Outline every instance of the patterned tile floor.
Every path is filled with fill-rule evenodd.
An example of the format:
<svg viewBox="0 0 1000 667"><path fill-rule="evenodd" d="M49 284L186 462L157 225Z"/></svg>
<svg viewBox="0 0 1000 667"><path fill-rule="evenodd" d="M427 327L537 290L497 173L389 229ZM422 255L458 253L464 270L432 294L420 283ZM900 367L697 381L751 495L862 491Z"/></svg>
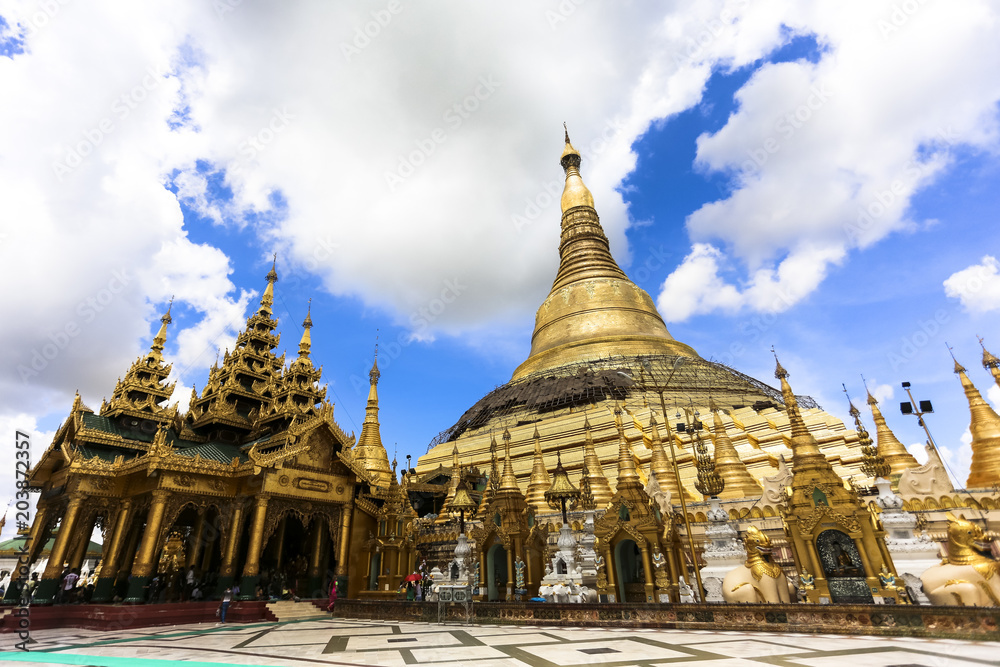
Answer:
<svg viewBox="0 0 1000 667"><path fill-rule="evenodd" d="M75 629L34 631L31 652L14 652L12 635L0 635L0 660L29 665L91 665L103 667L159 667L172 664L201 665L222 664L307 667L317 665L366 666L370 665L438 667L571 667L587 665L614 667L666 665L820 667L946 667L962 665L1000 665L1000 642L969 642L950 640L635 629L473 626L324 619L294 622L223 626L190 625L105 632Z"/></svg>

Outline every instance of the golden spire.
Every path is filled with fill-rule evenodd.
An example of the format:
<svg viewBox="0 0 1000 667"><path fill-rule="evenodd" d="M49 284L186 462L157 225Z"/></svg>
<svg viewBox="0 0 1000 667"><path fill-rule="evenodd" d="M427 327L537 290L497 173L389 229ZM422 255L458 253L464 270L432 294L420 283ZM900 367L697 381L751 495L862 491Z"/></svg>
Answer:
<svg viewBox="0 0 1000 667"><path fill-rule="evenodd" d="M533 436L534 442L534 457L533 466L527 489L526 498L527 503L538 514L548 511L548 504L544 495L551 485L550 477L546 469L540 445L540 436L536 425Z"/></svg>
<svg viewBox="0 0 1000 667"><path fill-rule="evenodd" d="M560 162L566 174L566 181L561 199L561 209L563 213L577 206L585 206L594 209L594 201L592 195L580 176L579 168L581 164L581 157L578 151L572 146L565 123L564 122L565 140L564 150L560 158Z"/></svg>
<svg viewBox="0 0 1000 667"><path fill-rule="evenodd" d="M313 325L311 318L311 300L310 298L306 317L302 325L304 330L302 336L299 346L299 355L300 359L308 359L311 347L311 335L310 331Z"/></svg>
<svg viewBox="0 0 1000 667"><path fill-rule="evenodd" d="M763 492L759 483L751 476L727 433L726 428L721 417L721 411L713 404L711 408L713 415L713 436L715 448L715 465L716 473L724 480L724 491L718 495L721 498L759 497Z"/></svg>
<svg viewBox="0 0 1000 667"><path fill-rule="evenodd" d="M978 339L983 349L983 355L982 364L984 368L990 372L998 386L1000 386L1000 360L986 349L984 343L984 338L977 336Z"/></svg>
<svg viewBox="0 0 1000 667"><path fill-rule="evenodd" d="M890 466L890 476L902 473L904 470L919 466L918 461L912 456L889 428L878 406L878 402L868 390L866 384L867 399L876 427L877 446L880 454Z"/></svg>
<svg viewBox="0 0 1000 667"><path fill-rule="evenodd" d="M607 479L603 473L603 468L597 455L589 421L585 415L584 427L586 436L585 442L584 465L583 474L587 481L596 509L604 508L614 495Z"/></svg>
<svg viewBox="0 0 1000 667"><path fill-rule="evenodd" d="M495 495L499 482L499 471L497 455L497 444L495 435L491 434L490 452L491 458L491 466L488 480L482 495L481 500L477 514L481 517L485 515Z"/></svg>
<svg viewBox="0 0 1000 667"><path fill-rule="evenodd" d="M354 449L355 457L376 480L376 486L388 487L391 474L387 453L380 436L380 427L378 419L379 409L378 405L377 384L380 377L376 358L369 374L370 380L370 389L366 409L366 414L362 427L362 432Z"/></svg>
<svg viewBox="0 0 1000 667"><path fill-rule="evenodd" d="M969 403L971 417L970 430L972 437L972 458L969 476L966 485L966 489L979 489L990 488L1000 481L1000 417L984 399L967 375L964 367L955 359L955 372L959 377Z"/></svg>
<svg viewBox="0 0 1000 667"><path fill-rule="evenodd" d="M632 355L665 354L697 357L693 349L673 339L648 294L629 280L614 259L594 205L593 198L580 176L580 155L570 142L567 131L561 162L567 176L561 202L562 213L559 269L549 295L538 310L529 358L514 371L513 379L581 360L605 358L613 354Z"/></svg>
<svg viewBox="0 0 1000 667"><path fill-rule="evenodd" d="M448 515L452 510L452 504L461 482L461 469L459 459L458 447L457 443L453 446L451 476L447 494L442 505L442 510L436 522L441 524L448 519Z"/></svg>
<svg viewBox="0 0 1000 667"><path fill-rule="evenodd" d="M166 313L160 318L161 324L158 332L153 340L149 357L156 361L162 361L162 354L167 338L167 326L172 323L171 313L173 297L171 297Z"/></svg>
<svg viewBox="0 0 1000 667"><path fill-rule="evenodd" d="M276 272L276 252L273 258L271 270L267 273L266 278L268 284L263 293L258 311L266 314L270 316L272 312L272 308L274 299L274 283L278 281L278 276Z"/></svg>
<svg viewBox="0 0 1000 667"><path fill-rule="evenodd" d="M499 487L498 492L509 492L516 491L519 495L521 492L514 474L511 461L510 448L510 444L511 436L508 429L505 428L502 436L504 441L505 453L504 467Z"/></svg>
<svg viewBox="0 0 1000 667"><path fill-rule="evenodd" d="M877 480L881 478L887 480L891 473L891 467L879 450L877 445L873 445L870 437L860 418L860 412L853 403L846 389L846 385L842 385L849 402L849 413L854 419L858 440L863 456L861 467L863 473Z"/></svg>
<svg viewBox="0 0 1000 667"><path fill-rule="evenodd" d="M667 456L658 428L658 424L651 412L650 418L651 434L651 442L650 473L655 475L656 481L660 489L670 494L671 498L678 499L680 491L677 487L677 479L672 466ZM685 490L685 500L693 500L692 495ZM668 423L666 423L668 438L673 437Z"/></svg>
<svg viewBox="0 0 1000 667"><path fill-rule="evenodd" d="M792 469L795 476L810 474L815 477L832 478L838 485L842 485L840 478L836 474L824 455L820 451L818 441L809 431L801 415L796 398L787 380L788 372L782 367L775 354L776 366L775 377L780 380L783 398L791 429L791 435L789 446L792 450Z"/></svg>
<svg viewBox="0 0 1000 667"><path fill-rule="evenodd" d="M622 408L616 404L614 411L616 424L618 430L619 438L618 475L616 485L616 491L620 492L624 489L630 487L642 488L642 484L639 478L628 442L625 436L621 420Z"/></svg>

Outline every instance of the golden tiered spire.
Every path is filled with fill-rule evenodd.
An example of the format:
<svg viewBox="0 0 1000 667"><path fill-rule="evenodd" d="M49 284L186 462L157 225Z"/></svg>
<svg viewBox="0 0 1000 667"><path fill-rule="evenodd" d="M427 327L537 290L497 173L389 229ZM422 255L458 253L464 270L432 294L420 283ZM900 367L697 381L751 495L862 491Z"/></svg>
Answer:
<svg viewBox="0 0 1000 667"><path fill-rule="evenodd" d="M728 435L719 410L713 404L711 408L713 415L713 434L715 449L715 465L716 473L724 480L724 490L719 494L719 498L759 497L763 492L759 483L751 476Z"/></svg>
<svg viewBox="0 0 1000 667"><path fill-rule="evenodd" d="M266 275L267 286L262 295L258 312L270 316L272 313L272 309L274 298L274 283L278 281L278 276L276 272L276 252L273 259L271 270Z"/></svg>
<svg viewBox="0 0 1000 667"><path fill-rule="evenodd" d="M982 364L984 368L990 372L998 386L1000 386L1000 360L986 349L984 343L984 338L976 336L978 339L983 349L983 353Z"/></svg>
<svg viewBox="0 0 1000 667"><path fill-rule="evenodd" d="M959 377L969 403L971 416L970 430L972 437L972 460L966 488L971 489L990 488L1000 481L1000 417L984 399L967 375L966 369L955 359L955 372Z"/></svg>
<svg viewBox="0 0 1000 667"><path fill-rule="evenodd" d="M854 419L858 440L863 456L863 461L861 467L863 473L875 479L888 479L891 472L891 467L879 450L877 445L873 445L870 437L860 418L860 412L854 404L847 392L846 385L844 385L844 392L849 402L849 413Z"/></svg>
<svg viewBox="0 0 1000 667"><path fill-rule="evenodd" d="M551 482L550 477L546 469L540 445L540 436L536 425L533 436L534 442L534 456L533 467L527 489L526 498L527 503L537 514L546 512L549 508L545 498L546 491L550 488Z"/></svg>
<svg viewBox="0 0 1000 667"><path fill-rule="evenodd" d="M167 338L167 326L172 323L171 313L173 297L171 297L166 313L161 318L161 325L158 332L154 338L149 358L159 361L162 361L162 354Z"/></svg>
<svg viewBox="0 0 1000 667"><path fill-rule="evenodd" d="M310 331L313 325L311 318L311 299L310 299L306 317L303 323L303 332L299 347L299 359L307 359L309 358L311 346L311 335Z"/></svg>
<svg viewBox="0 0 1000 667"><path fill-rule="evenodd" d="M697 356L693 349L673 339L648 294L630 281L613 258L590 193L580 175L580 153L571 145L567 131L564 148L560 161L567 177L561 201L562 215L559 269L549 296L538 310L529 358L513 374L515 380L536 372L587 359L603 358L615 354L662 354Z"/></svg>
<svg viewBox="0 0 1000 667"><path fill-rule="evenodd" d="M596 509L603 509L614 495L607 479L603 473L603 468L597 455L589 421L585 415L584 427L585 431L585 443L583 475L586 480Z"/></svg>
<svg viewBox="0 0 1000 667"><path fill-rule="evenodd" d="M669 493L672 499L679 500L679 491L677 485L677 477L667 455L658 430L658 424L654 417L651 413L650 424L652 433L651 442L650 472L655 475L657 483L660 489ZM668 438L673 438L668 421L666 425ZM693 500L691 494L685 490L685 500Z"/></svg>
<svg viewBox="0 0 1000 667"><path fill-rule="evenodd" d="M101 416L113 417L124 415L163 422L173 419L176 414L176 405L172 408L167 408L164 404L173 393L176 383L165 384L173 366L164 363L162 354L167 338L167 327L172 321L170 314L172 303L172 297L167 311L161 318L161 324L158 332L154 338L149 353L133 362L123 379L118 380L110 400L102 404L100 411Z"/></svg>
<svg viewBox="0 0 1000 667"><path fill-rule="evenodd" d="M508 429L505 428L503 436L505 451L504 467L497 493L498 496L502 493L508 494L515 492L519 495L522 495L513 471L510 452L510 444L511 436Z"/></svg>
<svg viewBox="0 0 1000 667"><path fill-rule="evenodd" d="M634 487L639 489L643 487L636 469L634 460L627 440L625 436L621 418L622 408L616 404L614 414L619 437L618 475L616 485L616 492L621 492L627 488Z"/></svg>
<svg viewBox="0 0 1000 667"><path fill-rule="evenodd" d="M477 515L481 517L485 516L485 514L492 500L499 485L499 471L497 453L497 444L495 435L491 435L490 451L491 459L491 465L489 475L486 486L482 495Z"/></svg>
<svg viewBox="0 0 1000 667"><path fill-rule="evenodd" d="M387 453L380 436L380 426L378 420L379 409L378 404L377 385L380 375L376 358L369 374L370 380L370 389L366 409L366 414L362 427L362 431L357 443L354 448L354 457L371 475L377 486L388 487L391 474Z"/></svg>
<svg viewBox="0 0 1000 667"><path fill-rule="evenodd" d="M450 512L452 511L452 503L455 497L461 482L461 469L459 461L459 456L457 444L453 446L451 476L447 493L442 505L442 509L436 521L438 523L442 523L448 520Z"/></svg>
<svg viewBox="0 0 1000 667"><path fill-rule="evenodd" d="M890 476L900 474L907 469L920 466L917 460L912 456L889 428L879 408L878 403L866 386L867 396L867 403L870 408L876 427L877 446L879 453L890 466Z"/></svg>

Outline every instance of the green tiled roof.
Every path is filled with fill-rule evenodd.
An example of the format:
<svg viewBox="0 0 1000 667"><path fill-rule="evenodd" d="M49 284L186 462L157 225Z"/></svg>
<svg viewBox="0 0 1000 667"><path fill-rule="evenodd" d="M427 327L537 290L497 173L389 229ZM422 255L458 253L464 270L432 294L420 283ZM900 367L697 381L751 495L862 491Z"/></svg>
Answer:
<svg viewBox="0 0 1000 667"><path fill-rule="evenodd" d="M109 449L101 447L81 446L76 449L82 457L86 459L92 458L96 456L104 461L113 462L120 454L126 462L136 456L140 453L132 450L114 449Z"/></svg>
<svg viewBox="0 0 1000 667"><path fill-rule="evenodd" d="M229 463L234 457L238 457L241 463L249 460L240 450L238 446L214 442L209 443L199 444L177 449L177 453L184 456L193 457L200 454L203 459L216 461L223 463Z"/></svg>
<svg viewBox="0 0 1000 667"><path fill-rule="evenodd" d="M151 442L155 436L155 430L152 432L147 432L140 429L122 429L107 417L94 414L95 413L82 413L84 427L119 436L123 438L145 442Z"/></svg>

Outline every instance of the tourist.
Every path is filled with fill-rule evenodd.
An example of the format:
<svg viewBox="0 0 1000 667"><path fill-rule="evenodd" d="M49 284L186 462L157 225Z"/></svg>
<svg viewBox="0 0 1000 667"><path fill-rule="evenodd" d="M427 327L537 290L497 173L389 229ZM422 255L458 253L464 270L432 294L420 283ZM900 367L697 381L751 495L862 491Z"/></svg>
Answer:
<svg viewBox="0 0 1000 667"><path fill-rule="evenodd" d="M219 611L220 619L220 624L224 624L226 620L227 611L231 601L233 593L233 588L227 588L224 591Z"/></svg>
<svg viewBox="0 0 1000 667"><path fill-rule="evenodd" d="M71 602L74 596L74 590L76 582L79 578L79 574L76 568L68 571L63 578L61 587L62 593L61 601L64 603Z"/></svg>
<svg viewBox="0 0 1000 667"><path fill-rule="evenodd" d="M336 580L333 580L330 590L328 602L328 611L333 612L337 598L337 584Z"/></svg>
<svg viewBox="0 0 1000 667"><path fill-rule="evenodd" d="M193 601L201 601L203 598L203 594L199 584L195 583L191 591L190 598Z"/></svg>

